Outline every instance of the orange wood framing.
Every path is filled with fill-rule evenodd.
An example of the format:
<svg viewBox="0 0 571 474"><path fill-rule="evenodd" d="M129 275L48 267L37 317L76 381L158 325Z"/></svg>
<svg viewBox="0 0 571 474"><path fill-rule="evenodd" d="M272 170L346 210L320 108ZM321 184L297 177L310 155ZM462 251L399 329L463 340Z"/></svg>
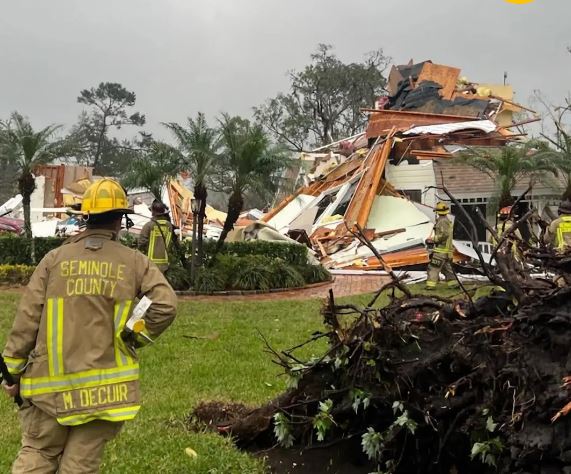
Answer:
<svg viewBox="0 0 571 474"><path fill-rule="evenodd" d="M448 115L406 111L388 110L363 109L364 111L371 112L366 133L366 138L373 138L386 135L388 130L394 126L398 131L404 131L416 126L421 126L443 124L474 120L475 116Z"/></svg>

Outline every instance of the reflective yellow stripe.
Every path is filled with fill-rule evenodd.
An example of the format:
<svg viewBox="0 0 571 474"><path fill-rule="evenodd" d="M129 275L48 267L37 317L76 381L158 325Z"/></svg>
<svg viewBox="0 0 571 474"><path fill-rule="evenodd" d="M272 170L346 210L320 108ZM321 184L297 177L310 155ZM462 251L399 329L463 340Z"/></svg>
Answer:
<svg viewBox="0 0 571 474"><path fill-rule="evenodd" d="M15 375L20 374L24 369L27 363L27 359L19 358L13 358L5 356L3 357L9 373Z"/></svg>
<svg viewBox="0 0 571 474"><path fill-rule="evenodd" d="M156 234L154 225L150 233L149 245L147 255L151 261L153 261L154 251L156 239Z"/></svg>
<svg viewBox="0 0 571 474"><path fill-rule="evenodd" d="M55 375L64 375L63 350L63 322L64 318L63 305L63 299L59 297L56 301L57 305L57 325L56 344L57 350L56 354L58 363L59 372L56 372Z"/></svg>
<svg viewBox="0 0 571 474"><path fill-rule="evenodd" d="M128 300L123 302L115 304L114 322L115 338L115 344L114 348L115 352L115 359L118 367L122 367L127 365L131 365L134 363L132 358L121 351L120 344L121 332L125 325L131 309L132 301Z"/></svg>
<svg viewBox="0 0 571 474"><path fill-rule="evenodd" d="M53 348L52 347L51 342L53 339L53 299L48 297L47 302L47 324L46 322L47 338L46 343L47 347L48 359L48 366L49 374L52 375L54 374L54 367L52 353Z"/></svg>
<svg viewBox="0 0 571 474"><path fill-rule="evenodd" d="M436 287L437 285L437 283L433 281L427 281L426 284L427 287Z"/></svg>
<svg viewBox="0 0 571 474"><path fill-rule="evenodd" d="M83 388L88 388L100 385L138 380L139 376L139 367L136 363L128 366L105 369L95 369L62 376L29 378L30 377L22 377L20 386L22 396L29 397L42 394L58 392Z"/></svg>
<svg viewBox="0 0 571 474"><path fill-rule="evenodd" d="M140 405L133 405L131 406L116 408L112 408L99 411L82 414L68 416L66 417L58 417L57 420L61 425L72 426L83 424L94 420L119 421L124 421L132 419L136 416L140 408Z"/></svg>
<svg viewBox="0 0 571 474"><path fill-rule="evenodd" d="M152 229L150 234L150 238L148 252L148 258L156 264L163 264L168 263L168 253L167 249L170 244L171 236L171 232L170 227L168 223L164 221L161 224L159 221L155 221L155 224ZM163 239L164 244L164 255L158 256L155 255L155 245L158 238ZM165 239L162 238L165 233Z"/></svg>
<svg viewBox="0 0 571 474"><path fill-rule="evenodd" d="M558 224L557 231L557 238L556 247L561 250L565 249L567 244L565 239L566 235L571 234L571 218L566 216L561 218L562 222Z"/></svg>
<svg viewBox="0 0 571 474"><path fill-rule="evenodd" d="M172 237L172 233L169 225L165 222L166 223L162 226L163 228L163 233L165 233L166 238L165 253L167 253L167 250L170 245L170 244Z"/></svg>
<svg viewBox="0 0 571 474"><path fill-rule="evenodd" d="M46 344L48 351L48 369L51 376L63 375L64 372L63 367L63 298L49 298L47 312L47 339Z"/></svg>
<svg viewBox="0 0 571 474"><path fill-rule="evenodd" d="M49 372L50 376L64 375L63 358L63 299L59 298L49 298L47 304L47 340L48 364Z"/></svg>

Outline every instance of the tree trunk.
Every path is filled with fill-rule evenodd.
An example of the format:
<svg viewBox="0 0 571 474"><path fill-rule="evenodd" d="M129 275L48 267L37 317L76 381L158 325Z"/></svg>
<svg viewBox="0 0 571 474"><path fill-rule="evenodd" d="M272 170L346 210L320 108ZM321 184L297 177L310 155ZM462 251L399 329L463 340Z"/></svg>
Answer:
<svg viewBox="0 0 571 474"><path fill-rule="evenodd" d="M228 208L228 212L226 220L220 237L217 246L217 250L221 249L228 234L234 227L234 225L238 219L243 206L243 197L240 189L236 189L238 190L234 190L229 199Z"/></svg>
<svg viewBox="0 0 571 474"><path fill-rule="evenodd" d="M570 174L567 178L567 183L566 188L561 198L562 201L567 201L571 200L571 176Z"/></svg>
<svg viewBox="0 0 571 474"><path fill-rule="evenodd" d="M500 194L499 205L499 209L512 205L514 201L512 196L510 192L503 191L501 195Z"/></svg>
<svg viewBox="0 0 571 474"><path fill-rule="evenodd" d="M31 224L31 211L30 206L31 196L35 188L35 179L31 172L27 171L23 171L18 181L18 187L23 199L22 204L23 204L25 237L30 240L30 255L31 261L34 265L36 263L35 256L35 244L33 238Z"/></svg>
<svg viewBox="0 0 571 474"><path fill-rule="evenodd" d="M203 182L196 182L194 189L194 195L196 199L200 199L201 205L199 211L198 216L197 245L197 256L198 254L197 262L199 266L203 263L203 235L204 221L206 217L206 212L205 214L207 199L207 191L206 187Z"/></svg>
<svg viewBox="0 0 571 474"><path fill-rule="evenodd" d="M97 146L93 162L92 164L94 171L98 171L99 162L101 155L103 142L106 132L107 125L106 122L107 115L105 113L103 116L103 122L102 127L100 131L98 139Z"/></svg>

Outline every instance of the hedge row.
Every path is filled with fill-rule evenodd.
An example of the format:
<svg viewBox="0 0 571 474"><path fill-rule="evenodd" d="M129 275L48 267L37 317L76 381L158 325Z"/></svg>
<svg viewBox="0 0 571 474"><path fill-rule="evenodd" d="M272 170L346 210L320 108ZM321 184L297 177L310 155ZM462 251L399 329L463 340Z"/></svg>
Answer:
<svg viewBox="0 0 571 474"><path fill-rule="evenodd" d="M0 237L0 264L15 265L32 265L31 252L31 239L9 235ZM50 237L44 238L34 237L35 247L36 262L38 262L50 251L60 246L64 240L60 238Z"/></svg>
<svg viewBox="0 0 571 474"><path fill-rule="evenodd" d="M226 243L216 255L216 242L206 241L204 245L204 262L198 272L195 286L198 291L207 292L230 290L267 290L277 288L292 288L329 279L329 274L321 265L308 265L308 250L304 245L259 241ZM26 284L33 270L30 254L31 239L4 235L0 240L0 269L0 284ZM174 263L166 276L175 289L189 289L191 285L190 276L187 270ZM40 261L47 253L61 245L64 239L56 238L35 238L36 263ZM120 239L123 244L130 247L136 247L136 239L130 234ZM183 241L183 249L190 261L191 249L191 241Z"/></svg>
<svg viewBox="0 0 571 474"><path fill-rule="evenodd" d="M331 275L322 265L311 265L306 262L296 265L288 263L281 259L258 255L237 256L233 255L219 255L209 266L198 269L194 287L196 291L204 293L233 290L257 290L266 291L274 289L298 288L306 285L331 280ZM187 284L183 281L171 282L176 289L185 289L180 286Z"/></svg>
<svg viewBox="0 0 571 474"><path fill-rule="evenodd" d="M229 255L238 257L253 256L263 256L272 259L279 259L291 265L303 265L307 263L308 253L308 248L303 245L280 242L256 241L248 241L246 242L237 242L225 243L219 253L219 255ZM216 254L216 241L205 241L204 246L205 264L210 263L212 256ZM187 255L191 254L190 248L191 244L188 240L184 242L187 247Z"/></svg>
<svg viewBox="0 0 571 474"><path fill-rule="evenodd" d="M34 266L26 265L0 265L0 285L25 285L28 283L31 276L35 268Z"/></svg>
<svg viewBox="0 0 571 474"><path fill-rule="evenodd" d="M219 254L239 257L260 255L272 259L279 259L291 265L303 265L307 263L308 251L307 247L297 244L266 242L262 240L252 242L236 242L224 244ZM9 264L13 265L20 264L28 265L32 264L30 253L31 239L21 237L8 236L0 238L0 264ZM35 238L36 263L40 261L48 252L62 244L63 238ZM205 264L209 264L216 252L216 241L204 241ZM136 247L136 239L130 234L121 239L122 243L130 247ZM191 251L191 241L186 239L183 243L185 253L190 259Z"/></svg>

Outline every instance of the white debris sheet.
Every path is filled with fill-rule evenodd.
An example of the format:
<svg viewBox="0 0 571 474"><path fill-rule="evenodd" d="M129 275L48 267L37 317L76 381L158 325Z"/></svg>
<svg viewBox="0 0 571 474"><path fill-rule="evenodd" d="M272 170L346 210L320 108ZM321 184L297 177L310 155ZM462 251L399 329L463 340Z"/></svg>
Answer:
<svg viewBox="0 0 571 474"><path fill-rule="evenodd" d="M390 196L375 196L373 204L366 227L373 229L378 233L387 231L430 223L431 219L424 213L418 209L414 203L403 198Z"/></svg>
<svg viewBox="0 0 571 474"><path fill-rule="evenodd" d="M479 261L479 258L474 248L461 242L454 240L453 244L455 248L459 253L477 261ZM493 263L491 260L492 254L481 252L484 260L487 264L495 265L495 259Z"/></svg>
<svg viewBox="0 0 571 474"><path fill-rule="evenodd" d="M56 229L59 221L57 219L49 220L38 222L32 222L32 233L33 237L54 237L56 234Z"/></svg>
<svg viewBox="0 0 571 474"><path fill-rule="evenodd" d="M388 196L376 196L371 211L367 224L367 228L373 228L378 233L405 228L404 232L384 236L372 241L373 246L382 254L394 252L424 245L425 241L431 233L434 225L426 214L419 210L414 203L403 198ZM356 240L346 248L329 256L332 268L348 266L373 256L372 251L367 247L362 245Z"/></svg>
<svg viewBox="0 0 571 474"><path fill-rule="evenodd" d="M486 133L490 133L497 130L497 125L493 122L489 120L481 120L479 121L475 121L459 122L447 124L414 127L403 133L405 135L421 135L425 134L438 135L443 135L464 130L480 130Z"/></svg>
<svg viewBox="0 0 571 474"><path fill-rule="evenodd" d="M22 203L23 199L21 194L19 194L12 198L11 198L5 203L1 206L0 207L0 216L2 216L8 214L19 207Z"/></svg>
<svg viewBox="0 0 571 474"><path fill-rule="evenodd" d="M268 225L281 232L287 232L290 223L297 218L302 210L311 202L315 200L315 196L310 195L301 194L297 196L290 202L278 213L267 222Z"/></svg>

